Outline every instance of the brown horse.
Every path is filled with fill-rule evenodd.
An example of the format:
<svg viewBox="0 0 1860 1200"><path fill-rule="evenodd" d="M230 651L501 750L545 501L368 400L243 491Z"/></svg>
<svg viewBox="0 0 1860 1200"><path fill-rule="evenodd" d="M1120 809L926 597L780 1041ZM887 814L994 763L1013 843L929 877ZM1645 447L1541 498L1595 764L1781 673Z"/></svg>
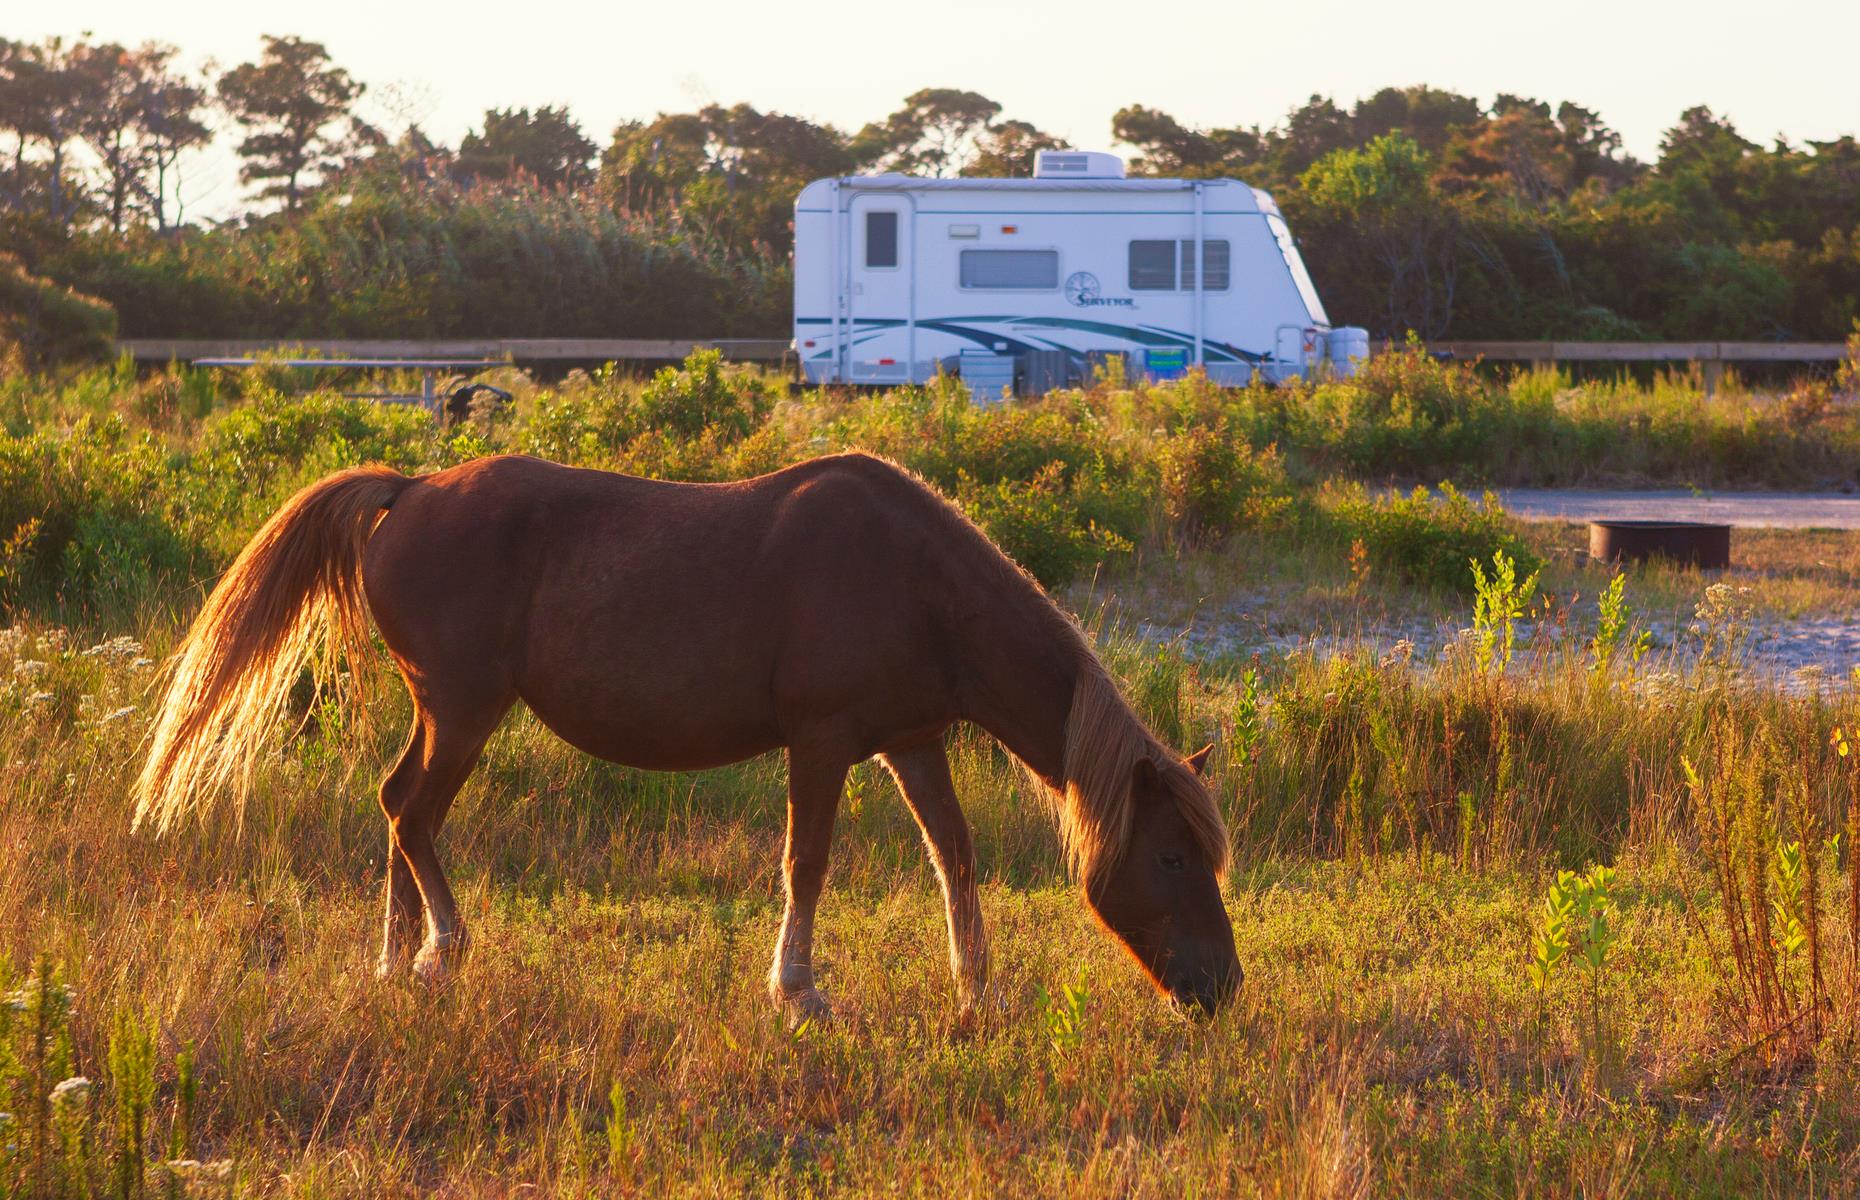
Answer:
<svg viewBox="0 0 1860 1200"><path fill-rule="evenodd" d="M883 757L919 824L945 893L952 965L965 1009L981 998L988 966L970 833L953 789L942 734L959 719L987 729L1051 791L1065 847L1089 905L1161 988L1183 1003L1210 1011L1234 991L1241 975L1219 885L1229 850L1221 815L1198 778L1206 750L1185 761L1165 749L1126 704L1075 623L959 512L903 470L871 456L846 453L731 485L665 483L513 456L485 459L416 479L376 466L343 471L302 490L268 521L213 591L179 651L138 789L137 820L165 829L215 793L243 788L294 683L313 651L365 646L371 614L413 697L409 744L379 789L390 832L383 972L411 958L420 973L441 972L463 952L466 934L434 847L442 820L492 732L519 698L556 734L593 756L648 769L702 769L785 747L789 765L785 911L769 982L773 998L799 1016L827 1013L812 973L812 929L838 803L849 768L872 755Z"/></svg>

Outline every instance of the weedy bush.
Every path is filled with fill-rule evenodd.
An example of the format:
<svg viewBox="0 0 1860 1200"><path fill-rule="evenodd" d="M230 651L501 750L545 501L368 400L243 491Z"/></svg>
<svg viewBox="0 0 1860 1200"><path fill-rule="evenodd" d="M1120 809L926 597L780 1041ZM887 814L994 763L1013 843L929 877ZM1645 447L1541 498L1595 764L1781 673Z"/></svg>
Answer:
<svg viewBox="0 0 1860 1200"><path fill-rule="evenodd" d="M1177 533L1190 540L1203 537L1218 538L1244 528L1274 530L1287 524L1297 501L1275 447L1258 451L1226 431L1203 426L1184 429L1162 440L1155 449L1164 513Z"/></svg>
<svg viewBox="0 0 1860 1200"><path fill-rule="evenodd" d="M1081 967L1075 981L1060 984L1057 994L1050 993L1043 985L1038 989L1037 998L1046 1029L1048 1043L1056 1054L1064 1055L1078 1051L1085 1036L1087 1023L1086 1011L1089 1000L1086 969Z"/></svg>
<svg viewBox="0 0 1860 1200"><path fill-rule="evenodd" d="M1839 863L1842 835L1824 836L1829 807L1844 815L1852 833L1859 776L1841 777L1839 752L1846 743L1838 727L1827 740L1836 757L1829 775L1849 792L1844 805L1812 762L1781 751L1782 734L1766 723L1740 728L1721 715L1712 722L1711 757L1701 767L1683 758L1682 767L1715 884L1734 986L1726 989L1725 1004L1746 1041L1736 1054L1761 1049L1768 1061L1788 1061L1813 1055L1835 1004L1829 989L1822 915L1826 902L1823 881ZM1860 884L1850 860L1847 911L1850 986L1860 975ZM1860 1009L1849 986L1840 1014L1851 1038L1859 1029Z"/></svg>
<svg viewBox="0 0 1860 1200"><path fill-rule="evenodd" d="M1023 482L1006 478L987 484L959 472L956 495L971 517L1013 558L1046 586L1056 586L1098 563L1130 553L1135 548L1130 538L1103 526L1088 514L1090 485L1067 479L1064 465L1054 461Z"/></svg>
<svg viewBox="0 0 1860 1200"><path fill-rule="evenodd" d="M133 435L121 419L113 416L97 420L83 418L65 432L37 431L18 437L0 434L0 606L85 607L114 600L129 601L154 589L161 575L204 565L204 546L176 500L167 456L149 437Z"/></svg>
<svg viewBox="0 0 1860 1200"><path fill-rule="evenodd" d="M1477 505L1450 484L1441 484L1437 495L1421 487L1406 495L1374 495L1359 484L1330 488L1326 498L1329 518L1337 531L1336 540L1346 545L1360 539L1372 561L1392 573L1419 584L1454 591L1466 591L1475 583L1465 567L1469 560L1489 561L1500 553L1533 575L1542 566L1541 559L1518 535L1494 496L1488 492Z"/></svg>
<svg viewBox="0 0 1860 1200"><path fill-rule="evenodd" d="M1514 652L1517 620L1525 615L1536 588L1539 572L1533 571L1521 584L1517 579L1516 564L1501 548L1492 553L1493 576L1488 579L1478 558L1470 559L1475 593L1473 648L1475 666L1481 674L1503 673L1508 669Z"/></svg>
<svg viewBox="0 0 1860 1200"><path fill-rule="evenodd" d="M1611 1055L1603 1024L1603 976L1618 937L1611 921L1617 914L1613 893L1614 869L1598 864L1583 873L1560 870L1545 896L1537 929L1533 933L1527 976L1538 993L1540 1034L1548 1015L1548 992L1559 966L1572 962L1587 979L1587 1018L1586 1041L1598 1069L1603 1069Z"/></svg>
<svg viewBox="0 0 1860 1200"><path fill-rule="evenodd" d="M639 391L638 412L640 427L657 430L670 437L693 439L714 428L731 441L746 437L766 419L774 401L770 388L757 373L725 370L721 349L694 349L680 367L664 367Z"/></svg>
<svg viewBox="0 0 1860 1200"><path fill-rule="evenodd" d="M117 332L117 314L108 303L29 272L14 254L0 252L0 358L12 353L33 364L106 357Z"/></svg>
<svg viewBox="0 0 1860 1200"><path fill-rule="evenodd" d="M1334 469L1374 478L1435 478L1444 469L1461 469L1475 462L1509 463L1542 435L1548 406L1521 404L1517 393L1483 381L1467 364L1437 360L1416 343L1371 357L1350 378L1320 382L1298 393L1303 411L1294 417L1289 446Z"/></svg>
<svg viewBox="0 0 1860 1200"><path fill-rule="evenodd" d="M100 1088L82 1069L74 1036L77 995L51 957L41 955L32 974L18 979L0 958L0 1107L0 1195L28 1199L103 1196L142 1200L149 1195L149 1159L157 1092L157 1022L146 1013L122 1004L110 1009L106 1087ZM175 1173L189 1141L188 1123L198 1094L191 1052L177 1056L176 1107L170 1126L168 1157L160 1162L166 1196L180 1195ZM231 1164L216 1164L211 1174L224 1179ZM98 1091L106 1092L107 1105L98 1103Z"/></svg>

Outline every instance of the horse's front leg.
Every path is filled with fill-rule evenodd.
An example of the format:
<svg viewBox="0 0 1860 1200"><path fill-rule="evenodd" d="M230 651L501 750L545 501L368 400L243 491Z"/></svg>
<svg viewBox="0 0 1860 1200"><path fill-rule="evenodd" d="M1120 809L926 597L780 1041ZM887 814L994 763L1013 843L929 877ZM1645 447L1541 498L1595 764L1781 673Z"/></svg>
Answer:
<svg viewBox="0 0 1860 1200"><path fill-rule="evenodd" d="M789 788L787 834L783 865L787 901L769 978L770 996L797 1022L830 1018L832 1011L816 987L812 954L814 916L827 869L833 825L849 765L839 756L791 748L789 752Z"/></svg>
<svg viewBox="0 0 1860 1200"><path fill-rule="evenodd" d="M941 739L935 739L911 750L884 756L917 820L940 881L946 904L950 963L965 1018L976 1014L984 997L989 970L989 951L976 885L976 861L969 827L957 799Z"/></svg>

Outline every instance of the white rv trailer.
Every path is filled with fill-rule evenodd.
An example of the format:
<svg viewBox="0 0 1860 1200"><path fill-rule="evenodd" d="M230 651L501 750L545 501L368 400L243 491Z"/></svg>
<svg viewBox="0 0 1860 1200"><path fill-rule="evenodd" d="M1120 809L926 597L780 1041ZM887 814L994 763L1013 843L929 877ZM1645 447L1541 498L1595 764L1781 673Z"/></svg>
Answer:
<svg viewBox="0 0 1860 1200"><path fill-rule="evenodd" d="M1369 350L1364 330L1332 327L1285 222L1269 195L1236 180L1128 179L1115 154L1042 151L1031 179L920 178L897 174L821 179L807 185L795 202L795 348L810 382L884 384L927 381L941 369L971 376L997 394L1018 363L1023 383L1031 361L1050 387L1056 362L1077 380L1095 355L1122 352L1129 368L1165 378L1199 364L1216 383L1245 384L1258 372L1273 382L1301 374L1322 359L1346 374Z"/></svg>

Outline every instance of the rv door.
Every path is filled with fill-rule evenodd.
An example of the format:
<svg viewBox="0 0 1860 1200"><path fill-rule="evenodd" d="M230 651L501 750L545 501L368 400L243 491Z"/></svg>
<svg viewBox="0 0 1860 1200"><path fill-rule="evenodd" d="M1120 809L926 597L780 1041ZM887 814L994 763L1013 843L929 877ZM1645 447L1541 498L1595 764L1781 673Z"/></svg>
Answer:
<svg viewBox="0 0 1860 1200"><path fill-rule="evenodd" d="M844 357L846 381L858 383L900 383L912 380L915 356L914 269L912 207L909 196L898 191L854 191L847 207L848 250L845 289L848 318Z"/></svg>

